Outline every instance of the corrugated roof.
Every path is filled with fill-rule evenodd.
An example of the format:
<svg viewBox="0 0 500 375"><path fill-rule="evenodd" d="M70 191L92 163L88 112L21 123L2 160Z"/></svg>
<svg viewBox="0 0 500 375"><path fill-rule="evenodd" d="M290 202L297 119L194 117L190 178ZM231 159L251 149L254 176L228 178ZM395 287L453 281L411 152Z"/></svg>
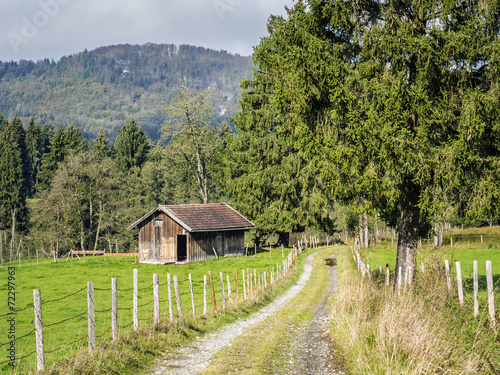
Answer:
<svg viewBox="0 0 500 375"><path fill-rule="evenodd" d="M181 205L161 205L151 211L128 228L137 228L139 224L148 218L153 214L159 210L165 213L185 229L190 232L199 232L223 230L252 229L256 226L235 210L226 204L222 203L218 204L203 204Z"/></svg>

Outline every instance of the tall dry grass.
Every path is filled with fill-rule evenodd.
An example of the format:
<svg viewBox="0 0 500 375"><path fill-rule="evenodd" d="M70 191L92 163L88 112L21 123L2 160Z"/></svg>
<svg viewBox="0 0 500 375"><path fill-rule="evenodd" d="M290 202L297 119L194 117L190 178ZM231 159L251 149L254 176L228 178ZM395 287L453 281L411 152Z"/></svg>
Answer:
<svg viewBox="0 0 500 375"><path fill-rule="evenodd" d="M419 275L416 285L398 291L384 285L382 278L364 279L354 266L351 255L348 251L341 256L339 268L339 287L333 302L331 331L334 341L344 352L348 371L357 374L496 374L500 367L496 368L494 363L500 361L500 345L495 334L481 318L475 319L464 312L454 301L447 290L444 271L439 265L443 263L436 259L426 265L426 272Z"/></svg>

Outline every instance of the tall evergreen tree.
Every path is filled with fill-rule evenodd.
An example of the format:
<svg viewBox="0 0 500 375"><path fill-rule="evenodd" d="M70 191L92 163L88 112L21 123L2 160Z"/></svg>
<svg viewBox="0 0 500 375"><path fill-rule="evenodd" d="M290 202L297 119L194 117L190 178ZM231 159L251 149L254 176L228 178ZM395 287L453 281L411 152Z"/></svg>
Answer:
<svg viewBox="0 0 500 375"><path fill-rule="evenodd" d="M40 171L44 148L42 136L42 132L41 127L37 124L33 118L30 121L26 134L26 144L28 155L30 162L31 171L30 176L31 185L32 189L29 193L31 197L35 192L35 187L38 182L38 175L39 171Z"/></svg>
<svg viewBox="0 0 500 375"><path fill-rule="evenodd" d="M26 203L26 190L24 185L23 166L22 155L15 132L11 132L6 128L0 132L0 224L3 229L9 228L12 230L11 241L13 241L14 232L27 229L29 218ZM11 243L11 252L13 250Z"/></svg>
<svg viewBox="0 0 500 375"><path fill-rule="evenodd" d="M133 118L120 129L114 145L115 157L120 168L125 171L135 167L141 167L148 157L149 151L151 147L149 139L140 126L139 127Z"/></svg>
<svg viewBox="0 0 500 375"><path fill-rule="evenodd" d="M41 169L39 174L40 186L39 184L40 189L48 189L51 183L53 174L57 169L60 163L65 160L66 156L71 153L75 154L84 151L87 147L86 142L80 130L71 125L65 129L61 127L54 133L51 140L50 151L43 156Z"/></svg>
<svg viewBox="0 0 500 375"><path fill-rule="evenodd" d="M26 132L21 121L17 116L6 126L7 131L12 135L13 139L17 144L19 148L21 155L21 159L23 175L23 188L24 190L23 194L28 195L30 194L32 185L31 182L31 164L27 147L26 142Z"/></svg>
<svg viewBox="0 0 500 375"><path fill-rule="evenodd" d="M500 175L499 158L500 120L498 103L500 64L498 57L500 22L500 3L493 1L387 1L334 1L310 0L298 3L289 11L288 18L272 17L269 23L269 36L262 39L254 54L257 67L269 79L273 115L279 120L279 133L305 154L315 159L318 166L325 172L336 195L347 202L367 201L389 224L398 226L397 268L401 267L406 282L410 281L416 269L416 253L418 236L424 233L430 216L440 217L448 197L461 202L465 214L476 215L478 210L487 211L498 209L500 198Z"/></svg>
<svg viewBox="0 0 500 375"><path fill-rule="evenodd" d="M103 128L101 127L93 144L93 149L96 155L100 158L104 158L111 157L111 153L112 153L110 141L109 141Z"/></svg>
<svg viewBox="0 0 500 375"><path fill-rule="evenodd" d="M42 156L49 152L50 152L50 148L51 140L54 135L55 132L52 124L48 123L44 124L41 130L41 136L43 148Z"/></svg>
<svg viewBox="0 0 500 375"><path fill-rule="evenodd" d="M8 124L8 122L2 114L1 112L0 115L0 131L4 129Z"/></svg>
<svg viewBox="0 0 500 375"><path fill-rule="evenodd" d="M223 153L220 180L224 190L236 199L235 205L239 211L255 223L257 228L256 241L258 245L262 237L274 232L279 233L281 242L288 246L288 234L309 227L315 227L329 233L334 231L334 222L329 215L332 205L325 193L326 185L318 169L306 158L300 155L298 150L278 137L277 128L277 120L271 111L270 94L270 83L265 75L255 70L253 81L245 80L241 83L243 96L241 101L242 109L234 120L238 132Z"/></svg>

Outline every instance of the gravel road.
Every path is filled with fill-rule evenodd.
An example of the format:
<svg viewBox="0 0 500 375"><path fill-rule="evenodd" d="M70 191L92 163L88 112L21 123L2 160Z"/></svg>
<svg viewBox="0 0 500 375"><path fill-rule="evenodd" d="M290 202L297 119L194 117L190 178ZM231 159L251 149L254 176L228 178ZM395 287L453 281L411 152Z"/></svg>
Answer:
<svg viewBox="0 0 500 375"><path fill-rule="evenodd" d="M210 363L213 356L246 330L253 327L283 308L301 291L311 276L313 258L323 251L310 254L304 261L304 270L298 282L287 290L284 294L256 313L245 319L240 319L233 323L227 325L217 331L199 338L189 346L182 347L175 358L170 357L158 359L152 374L156 375L171 374L194 374L206 368ZM334 354L328 333L328 315L326 309L328 298L335 289L337 284L337 278L336 266L331 268L329 288L320 304L317 308L314 320L301 327L296 327L296 344L293 349L288 348L288 353L292 359L287 369L283 368L283 373L294 374L343 374L333 364Z"/></svg>

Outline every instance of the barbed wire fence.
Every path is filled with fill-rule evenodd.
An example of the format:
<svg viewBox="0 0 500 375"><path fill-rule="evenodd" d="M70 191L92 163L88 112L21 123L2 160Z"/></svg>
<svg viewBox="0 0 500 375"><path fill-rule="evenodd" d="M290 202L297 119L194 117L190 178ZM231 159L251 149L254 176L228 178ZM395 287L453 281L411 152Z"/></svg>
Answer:
<svg viewBox="0 0 500 375"><path fill-rule="evenodd" d="M140 328L160 323L162 317L167 320L182 319L183 315L199 316L218 313L228 308L259 299L264 291L270 288L276 282L289 276L299 254L308 247L307 242L303 249L300 245L289 252L288 256L282 256L282 261L263 270L251 269L234 270L233 274L220 272L217 276L210 271L200 280L193 280L190 273L186 279L178 280L177 275L166 274L166 281L159 283L160 274L153 274L153 283L139 289L138 269L133 270L133 288L118 288L116 278L111 278L111 288L95 287L92 281L85 286L60 298L42 301L42 291L33 289L33 305L1 315L0 318L34 312L35 319L31 322L36 327L14 339L0 344L0 350L21 340L28 340L32 343L24 346L32 349L15 359L18 365L27 360L31 362L30 367L39 371L46 369L46 356L58 353L67 348L83 347L87 344L90 352L96 351L96 339L102 340L109 338L116 340L120 333L131 329L137 332ZM87 306L81 306L80 312L56 321L43 324L47 317L53 318L50 313L51 306L56 303L65 303L75 311L75 297L86 292L87 298ZM82 327L79 335L67 342L60 343L61 340L49 340L60 344L49 349L45 348L47 342L43 336L61 336L67 322L80 321ZM1 366L12 360L0 361ZM111 307L109 307L109 297L111 293ZM312 248L320 245L313 242ZM82 336L81 330L88 331ZM96 328L101 330L96 335ZM85 327L85 316L87 323Z"/></svg>
<svg viewBox="0 0 500 375"><path fill-rule="evenodd" d="M494 282L493 274L492 261L485 261L486 277L486 281L479 277L478 266L478 261L474 260L472 263L472 278L463 278L462 266L461 262L455 262L455 270L451 269L449 260L445 258L444 265L444 269L447 289L449 293L453 293L458 299L460 307L465 307L464 292L470 292L470 287L464 287L464 284L472 284L473 317L480 315L480 302L484 304L483 314L487 313L490 325L493 330L497 332L499 327L496 315L495 294L495 290L500 289L500 278ZM355 247L351 247L353 259L357 266L363 277L371 278L375 270L370 270L370 265L365 263L360 253ZM389 266L385 265L383 272L380 266L379 277L384 277L386 286L390 286L390 281L394 280L395 270L392 275ZM412 282L410 275L401 275L401 267L399 267L398 282L395 289L399 290ZM425 265L421 261L420 268L420 272L425 276ZM485 289L485 293L479 293L480 289ZM479 288L481 284L484 288ZM455 283L456 288L452 287Z"/></svg>

